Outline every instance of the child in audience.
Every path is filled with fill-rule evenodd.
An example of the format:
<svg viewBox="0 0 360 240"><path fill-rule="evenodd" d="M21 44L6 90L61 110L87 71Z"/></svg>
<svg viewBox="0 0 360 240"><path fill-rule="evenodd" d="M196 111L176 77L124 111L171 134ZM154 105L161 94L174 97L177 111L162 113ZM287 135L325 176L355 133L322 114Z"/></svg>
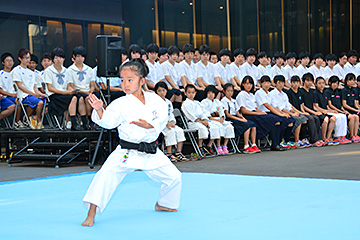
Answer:
<svg viewBox="0 0 360 240"><path fill-rule="evenodd" d="M275 85L274 82L274 77L277 75L281 75L285 77L286 75L283 64L284 64L285 58L285 56L283 52L279 51L277 52L275 52L274 57L275 61L275 65L271 68L270 72L270 76L272 83L273 87Z"/></svg>
<svg viewBox="0 0 360 240"><path fill-rule="evenodd" d="M246 60L244 64L242 64L241 68L242 76L251 76L255 84L255 88L260 88L260 83L257 81L259 80L261 76L259 74L258 69L255 65L256 57L257 53L255 49L253 48L249 48L246 52Z"/></svg>
<svg viewBox="0 0 360 240"><path fill-rule="evenodd" d="M232 98L234 91L234 87L231 83L224 84L224 91L225 97L222 98L221 102L224 107L224 112L227 120L233 124L235 132L235 137L240 137L242 134L244 137L244 145L243 152L247 154L257 153L262 151L256 146L256 124L253 122L244 118L240 112L240 108L237 104L236 100ZM251 145L250 147L249 140L249 135L251 138Z"/></svg>
<svg viewBox="0 0 360 240"><path fill-rule="evenodd" d="M334 135L337 139L337 137L345 136L347 133L347 123L345 114L339 114L333 110L328 107L328 101L324 92L325 88L325 79L322 77L318 77L316 80L316 90L314 91L315 97L315 101L314 106L316 110L321 112L323 115L327 115L324 121L328 121L328 125L324 127L324 122L322 128L322 133L323 141L329 145L338 145L339 143L330 138L334 128L335 132Z"/></svg>
<svg viewBox="0 0 360 240"><path fill-rule="evenodd" d="M211 147L215 140L220 138L220 128L215 124L209 120L208 112L205 112L202 107L200 101L194 100L196 93L196 89L194 85L188 84L185 88L185 94L187 98L182 105L181 109L185 116L188 121L188 126L190 129L194 129L198 130L198 145L203 155L207 154L212 155L214 154ZM208 144L203 146L203 141L208 138L209 134L210 130L210 138Z"/></svg>
<svg viewBox="0 0 360 240"><path fill-rule="evenodd" d="M236 100L241 112L247 120L253 121L256 125L257 129L256 133L258 139L263 137L270 133L270 137L272 141L271 150L274 151L282 151L285 149L280 146L280 142L281 128L278 118L273 115L270 115L265 112L261 111L257 108L256 103L255 97L253 93L254 91L254 81L251 76L245 76L242 82L242 90L237 97Z"/></svg>
<svg viewBox="0 0 360 240"><path fill-rule="evenodd" d="M241 70L241 66L245 63L245 52L241 49L235 49L233 52L233 56L234 60L235 61L230 64L231 82L233 86L235 91L234 94L234 96L235 98L240 91L241 89L241 82L243 74Z"/></svg>
<svg viewBox="0 0 360 240"><path fill-rule="evenodd" d="M200 102L204 110L208 112L209 120L213 121L220 129L220 134L224 139L223 145L221 145L221 138L217 139L216 144L217 150L219 154L225 154L229 153L227 145L230 138L235 138L234 128L231 123L225 120L224 105L217 99L214 98L218 92L214 85L208 85L205 89L205 94L207 98L206 98Z"/></svg>
<svg viewBox="0 0 360 240"><path fill-rule="evenodd" d="M83 46L79 46L74 49L72 55L72 60L74 63L69 67L67 71L70 85L72 89L78 90L77 96L78 98L78 111L81 117L82 126L86 131L91 129L90 123L91 111L92 109L89 103L88 99L89 99L88 95L94 92L95 88L95 77L93 69L88 66L89 65L84 64L87 54L86 50Z"/></svg>
<svg viewBox="0 0 360 240"><path fill-rule="evenodd" d="M189 159L185 157L182 153L182 149L183 143L185 140L184 130L174 124L176 124L176 120L173 113L173 108L172 104L169 100L165 98L168 88L165 82L158 82L155 86L154 91L167 103L168 109L168 122L165 127L162 131L165 139L165 143L167 151L167 156L172 162L183 161L189 161ZM172 147L176 145L176 152L172 155Z"/></svg>
<svg viewBox="0 0 360 240"><path fill-rule="evenodd" d="M44 107L45 95L38 90L36 86L36 77L35 73L28 68L31 59L31 55L29 50L23 48L18 51L18 60L20 61L20 65L16 66L11 72L11 76L16 85L18 89L18 97L21 102L28 105L26 115L30 118L30 128L35 129L42 125L41 122L41 115ZM24 122L23 125L27 127L27 122ZM35 115L31 116L34 111L35 109Z"/></svg>
<svg viewBox="0 0 360 240"><path fill-rule="evenodd" d="M328 102L328 104L329 108L337 112L338 113L342 113L347 115L348 127L350 137L356 137L357 135L359 123L359 116L356 114L352 114L345 110L343 106L342 107L341 89L337 88L339 87L339 82L340 80L338 76L334 75L329 78L329 88L325 90L325 97ZM339 144L344 144L351 143L351 141L345 138L346 133L344 136L340 136L333 141L335 141L341 143Z"/></svg>

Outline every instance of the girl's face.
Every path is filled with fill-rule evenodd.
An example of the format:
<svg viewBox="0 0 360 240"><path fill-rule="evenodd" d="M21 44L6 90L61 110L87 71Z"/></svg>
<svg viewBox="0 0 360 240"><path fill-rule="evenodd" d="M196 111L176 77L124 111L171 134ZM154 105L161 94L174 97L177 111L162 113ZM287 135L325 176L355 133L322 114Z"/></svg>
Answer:
<svg viewBox="0 0 360 240"><path fill-rule="evenodd" d="M256 58L256 56L252 55L251 55L247 57L247 61L252 64L255 62Z"/></svg>
<svg viewBox="0 0 360 240"><path fill-rule="evenodd" d="M226 97L231 98L232 97L234 93L234 89L232 87L228 87L224 92Z"/></svg>
<svg viewBox="0 0 360 240"><path fill-rule="evenodd" d="M235 62L241 65L245 62L245 57L241 54L239 54L239 55L235 57Z"/></svg>
<svg viewBox="0 0 360 240"><path fill-rule="evenodd" d="M166 93L167 95L167 90L165 88L159 87L156 92L161 98L165 99Z"/></svg>
<svg viewBox="0 0 360 240"><path fill-rule="evenodd" d="M295 64L296 60L296 58L289 58L287 61L287 63L291 66L293 66Z"/></svg>
<svg viewBox="0 0 360 240"><path fill-rule="evenodd" d="M310 61L310 58L308 57L301 59L301 63L304 65L308 65Z"/></svg>
<svg viewBox="0 0 360 240"><path fill-rule="evenodd" d="M201 55L201 61L207 62L209 60L210 54L206 52L203 52Z"/></svg>
<svg viewBox="0 0 360 240"><path fill-rule="evenodd" d="M342 65L345 65L347 62L347 57L345 54L343 57L339 59L339 63Z"/></svg>
<svg viewBox="0 0 360 240"><path fill-rule="evenodd" d="M133 58L131 59L140 58L141 54L138 52L131 52L131 58Z"/></svg>
<svg viewBox="0 0 360 240"><path fill-rule="evenodd" d="M325 81L323 80L318 80L316 84L316 86L319 91L323 91L325 87Z"/></svg>
<svg viewBox="0 0 360 240"><path fill-rule="evenodd" d="M264 82L261 84L261 86L264 90L268 91L271 85L271 82L266 82L268 81Z"/></svg>
<svg viewBox="0 0 360 240"><path fill-rule="evenodd" d="M52 61L50 59L46 58L44 58L41 62L41 64L43 67L45 69L50 66L52 65Z"/></svg>
<svg viewBox="0 0 360 240"><path fill-rule="evenodd" d="M215 97L215 93L211 91L210 90L207 94L207 98L211 100L212 101L213 101Z"/></svg>
<svg viewBox="0 0 360 240"><path fill-rule="evenodd" d="M304 87L309 88L311 88L313 85L313 81L306 79L305 79L304 83Z"/></svg>
<svg viewBox="0 0 360 240"><path fill-rule="evenodd" d="M210 63L211 62L215 64L218 62L218 58L217 55L211 55L210 59Z"/></svg>
<svg viewBox="0 0 360 240"><path fill-rule="evenodd" d="M336 65L336 61L334 60L328 60L327 63L330 68L332 68Z"/></svg>
<svg viewBox="0 0 360 240"><path fill-rule="evenodd" d="M279 66L283 65L284 61L284 59L282 59L281 57L276 59L276 64Z"/></svg>
<svg viewBox="0 0 360 240"><path fill-rule="evenodd" d="M5 58L3 62L2 62L5 68L10 69L13 67L14 63L14 61L12 57L10 56L9 56Z"/></svg>
<svg viewBox="0 0 360 240"><path fill-rule="evenodd" d="M330 85L330 87L333 91L334 90L338 88L339 84L340 83L337 82L333 83Z"/></svg>
<svg viewBox="0 0 360 240"><path fill-rule="evenodd" d="M75 64L80 65L84 63L85 59L85 57L79 54L77 54L73 60L75 63Z"/></svg>
<svg viewBox="0 0 360 240"><path fill-rule="evenodd" d="M353 79L349 79L347 82L347 86L349 87L353 87L355 83L355 80Z"/></svg>
<svg viewBox="0 0 360 240"><path fill-rule="evenodd" d="M168 54L167 53L162 55L161 55L159 59L160 62L164 62L168 60Z"/></svg>
<svg viewBox="0 0 360 240"><path fill-rule="evenodd" d="M183 61L184 57L184 56L183 52L179 52L178 61L179 62Z"/></svg>
<svg viewBox="0 0 360 240"><path fill-rule="evenodd" d="M189 62L191 62L192 61L194 57L194 53L192 52L188 52L184 54L185 60Z"/></svg>
<svg viewBox="0 0 360 240"><path fill-rule="evenodd" d="M178 55L175 53L171 55L170 54L169 59L170 61L175 62L178 60Z"/></svg>
<svg viewBox="0 0 360 240"><path fill-rule="evenodd" d="M253 86L253 84L248 81L250 80L246 80L246 81L242 83L242 85L244 89L246 92L250 92Z"/></svg>
<svg viewBox="0 0 360 240"><path fill-rule="evenodd" d="M298 89L300 86L300 81L293 81L295 82L291 82L291 87L294 89Z"/></svg>
<svg viewBox="0 0 360 240"><path fill-rule="evenodd" d="M263 57L263 58L258 59L261 65L266 65L264 66L268 65L268 61L267 57Z"/></svg>
<svg viewBox="0 0 360 240"><path fill-rule="evenodd" d="M65 58L63 58L59 56L55 56L53 60L54 64L57 66L62 66L64 62Z"/></svg>
<svg viewBox="0 0 360 240"><path fill-rule="evenodd" d="M140 77L137 73L133 71L129 68L123 68L121 72L120 71L121 79L121 86L123 90L126 94L132 94L137 93L141 91L141 86L145 83L145 79Z"/></svg>
<svg viewBox="0 0 360 240"><path fill-rule="evenodd" d="M229 62L230 58L230 57L226 55L222 55L224 56L221 56L221 60L222 62L227 64Z"/></svg>
<svg viewBox="0 0 360 240"><path fill-rule="evenodd" d="M154 61L158 58L158 53L156 52L150 52L148 53L147 53L149 60Z"/></svg>

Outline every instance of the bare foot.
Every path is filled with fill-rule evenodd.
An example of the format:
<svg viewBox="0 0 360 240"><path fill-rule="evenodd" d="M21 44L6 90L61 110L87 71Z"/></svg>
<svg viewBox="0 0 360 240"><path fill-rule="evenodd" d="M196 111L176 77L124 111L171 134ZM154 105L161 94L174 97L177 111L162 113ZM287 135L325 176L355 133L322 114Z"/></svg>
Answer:
<svg viewBox="0 0 360 240"><path fill-rule="evenodd" d="M91 204L89 209L87 217L83 223L81 225L83 226L92 227L95 221L96 209L96 205L92 204Z"/></svg>
<svg viewBox="0 0 360 240"><path fill-rule="evenodd" d="M157 203L156 202L155 209L157 211L164 211L173 212L177 212L177 209L173 209L161 206Z"/></svg>
<svg viewBox="0 0 360 240"><path fill-rule="evenodd" d="M88 227L92 227L94 223L95 222L94 217L88 216L87 217L83 223L80 225Z"/></svg>

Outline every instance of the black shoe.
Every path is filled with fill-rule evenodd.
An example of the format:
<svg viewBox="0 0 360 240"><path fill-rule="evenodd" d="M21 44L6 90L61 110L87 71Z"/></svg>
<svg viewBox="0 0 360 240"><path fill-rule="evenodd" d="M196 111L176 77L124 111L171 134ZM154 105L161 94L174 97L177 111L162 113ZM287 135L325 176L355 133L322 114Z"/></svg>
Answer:
<svg viewBox="0 0 360 240"><path fill-rule="evenodd" d="M81 131L84 129L78 124L77 123L75 120L74 124L71 125L71 130L74 131Z"/></svg>
<svg viewBox="0 0 360 240"><path fill-rule="evenodd" d="M279 145L275 146L271 146L270 150L273 151L284 151L285 149Z"/></svg>

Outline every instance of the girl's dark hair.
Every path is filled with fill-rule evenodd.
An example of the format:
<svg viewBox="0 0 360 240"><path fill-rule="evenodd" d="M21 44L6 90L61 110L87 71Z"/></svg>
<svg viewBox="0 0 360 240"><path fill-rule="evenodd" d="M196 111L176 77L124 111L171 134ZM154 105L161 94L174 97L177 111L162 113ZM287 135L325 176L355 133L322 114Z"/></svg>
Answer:
<svg viewBox="0 0 360 240"><path fill-rule="evenodd" d="M157 93L157 91L160 87L166 89L168 92L168 87L166 83L161 81L157 83L156 84L154 88L155 93Z"/></svg>
<svg viewBox="0 0 360 240"><path fill-rule="evenodd" d="M140 53L138 54L142 55L141 52L141 47L139 45L135 44L131 44L128 50L128 59L131 60L132 60L131 54L132 52L136 53Z"/></svg>
<svg viewBox="0 0 360 240"><path fill-rule="evenodd" d="M299 58L300 60L306 58L310 58L310 56L308 52L302 52L299 54Z"/></svg>
<svg viewBox="0 0 360 240"><path fill-rule="evenodd" d="M283 52L279 51L278 51L274 53L274 58L275 60L279 58L283 58L281 59L285 60L285 56Z"/></svg>
<svg viewBox="0 0 360 240"><path fill-rule="evenodd" d="M46 59L53 60L51 58L51 54L49 53L44 53L42 56L40 61L42 62L45 58Z"/></svg>
<svg viewBox="0 0 360 240"><path fill-rule="evenodd" d="M86 49L82 46L79 46L74 48L72 53L73 57L77 57L75 56L80 55L84 57L85 59L87 55L87 53Z"/></svg>
<svg viewBox="0 0 360 240"><path fill-rule="evenodd" d="M207 97L208 92L212 92L216 95L218 92L218 91L214 85L208 85L205 89L205 96Z"/></svg>
<svg viewBox="0 0 360 240"><path fill-rule="evenodd" d="M332 84L340 81L339 77L335 75L334 75L330 77L328 81L329 81L329 85L331 85Z"/></svg>
<svg viewBox="0 0 360 240"><path fill-rule="evenodd" d="M241 89L244 90L245 90L244 86L243 85L248 82L251 84L252 84L252 88L251 88L250 92L254 93L255 88L254 83L254 81L252 77L248 75L247 75L242 79L241 84Z"/></svg>
<svg viewBox="0 0 360 240"><path fill-rule="evenodd" d="M199 49L199 53L202 54L205 52L206 53L210 53L210 49L209 46L205 45L201 45Z"/></svg>
<svg viewBox="0 0 360 240"><path fill-rule="evenodd" d="M256 58L257 52L254 48L249 48L246 52L246 58L250 56L255 56Z"/></svg>
<svg viewBox="0 0 360 240"><path fill-rule="evenodd" d="M224 92L230 87L234 89L234 88L233 84L230 83L226 83L223 87L223 92Z"/></svg>
<svg viewBox="0 0 360 240"><path fill-rule="evenodd" d="M142 58L135 58L123 64L120 68L120 73L125 68L127 68L134 72L135 72L142 78L146 77L148 75L149 71L149 69L145 62Z"/></svg>
<svg viewBox="0 0 360 240"><path fill-rule="evenodd" d="M160 48L159 49L158 55L159 57L168 53L168 52L167 48L162 47Z"/></svg>
<svg viewBox="0 0 360 240"><path fill-rule="evenodd" d="M168 53L170 57L172 54L177 54L178 57L179 55L179 49L175 46L170 46L168 49Z"/></svg>
<svg viewBox="0 0 360 240"><path fill-rule="evenodd" d="M239 55L243 55L245 58L245 51L242 49L235 49L233 52L233 57L237 57Z"/></svg>
<svg viewBox="0 0 360 240"><path fill-rule="evenodd" d="M156 43L152 43L148 45L146 49L146 53L151 53L155 52L153 53L157 53L159 52L159 48L158 45L154 44Z"/></svg>
<svg viewBox="0 0 360 240"><path fill-rule="evenodd" d="M303 82L304 84L305 80L309 80L313 82L314 82L314 77L312 73L308 72L309 73L305 73L302 77Z"/></svg>
<svg viewBox="0 0 360 240"><path fill-rule="evenodd" d="M280 81L280 82L284 82L285 84L285 77L282 75L276 75L274 78L274 82L275 84Z"/></svg>
<svg viewBox="0 0 360 240"><path fill-rule="evenodd" d="M263 51L259 53L257 57L258 59L265 58L263 57L267 58L268 56L266 52L264 51Z"/></svg>
<svg viewBox="0 0 360 240"><path fill-rule="evenodd" d="M32 54L31 55L31 61L36 62L34 63L38 64L38 57L36 55Z"/></svg>
<svg viewBox="0 0 360 240"><path fill-rule="evenodd" d="M353 73L350 73L346 74L344 81L346 82L344 82L345 86L347 86L347 82L351 80L356 80L356 78L354 74Z"/></svg>
<svg viewBox="0 0 360 240"><path fill-rule="evenodd" d="M195 51L195 50L192 44L188 43L189 44L186 44L183 46L182 51L184 54L188 52L190 52L194 53Z"/></svg>
<svg viewBox="0 0 360 240"><path fill-rule="evenodd" d="M219 53L219 56L220 58L225 55L225 56L229 56L231 59L231 51L226 48L225 49L221 49Z"/></svg>
<svg viewBox="0 0 360 240"><path fill-rule="evenodd" d="M300 82L300 77L297 75L295 75L291 77L290 81L291 83L294 82Z"/></svg>
<svg viewBox="0 0 360 240"><path fill-rule="evenodd" d="M260 78L260 82L261 84L265 82L271 82L271 80L269 76L268 75L264 75Z"/></svg>
<svg viewBox="0 0 360 240"><path fill-rule="evenodd" d="M337 58L335 54L328 54L326 57L326 61L337 61Z"/></svg>
<svg viewBox="0 0 360 240"><path fill-rule="evenodd" d="M54 60L55 56L62 57L60 58L65 58L65 54L64 50L58 47L56 48L54 48L51 52L51 60Z"/></svg>
<svg viewBox="0 0 360 240"><path fill-rule="evenodd" d="M1 55L1 62L4 62L7 57L11 57L14 61L14 58L12 54L7 52Z"/></svg>
<svg viewBox="0 0 360 240"><path fill-rule="evenodd" d="M25 57L29 52L31 54L29 50L24 48L21 48L18 52L18 57L21 58Z"/></svg>

